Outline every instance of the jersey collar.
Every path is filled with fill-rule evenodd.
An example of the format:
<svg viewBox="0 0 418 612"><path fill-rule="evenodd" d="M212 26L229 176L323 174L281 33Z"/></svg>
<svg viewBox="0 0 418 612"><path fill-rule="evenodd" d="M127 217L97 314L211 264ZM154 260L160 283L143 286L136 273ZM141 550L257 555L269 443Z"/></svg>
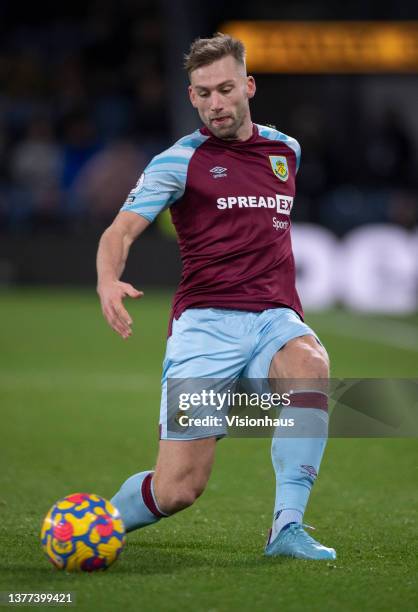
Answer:
<svg viewBox="0 0 418 612"><path fill-rule="evenodd" d="M221 139L217 137L205 126L200 129L200 132L204 135L208 136L215 141L224 145L225 146L239 147L253 142L257 139L258 135L258 130L257 125L253 123L253 131L251 136L247 139L243 141L238 139L232 140Z"/></svg>

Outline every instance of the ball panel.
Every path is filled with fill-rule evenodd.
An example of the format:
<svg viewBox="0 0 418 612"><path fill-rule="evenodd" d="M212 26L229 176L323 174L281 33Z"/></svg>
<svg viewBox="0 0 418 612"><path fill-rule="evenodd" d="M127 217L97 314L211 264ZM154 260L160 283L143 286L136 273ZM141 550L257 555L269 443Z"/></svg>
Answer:
<svg viewBox="0 0 418 612"><path fill-rule="evenodd" d="M71 522L65 520L60 522L53 527L53 534L55 538L63 542L70 541L74 534L74 529Z"/></svg>
<svg viewBox="0 0 418 612"><path fill-rule="evenodd" d="M43 522L41 532L41 540L42 546L49 560L55 567L69 571L79 570L88 572L106 569L117 559L125 543L125 529L119 513L115 507L107 500L95 494L76 493L59 500L49 511Z"/></svg>
<svg viewBox="0 0 418 612"><path fill-rule="evenodd" d="M114 529L117 533L122 534L124 535L126 531L122 519L119 517L118 519L114 519L113 521Z"/></svg>
<svg viewBox="0 0 418 612"><path fill-rule="evenodd" d="M41 539L43 542L46 537L47 533L51 526L52 516L52 508L47 514L43 522L41 530Z"/></svg>
<svg viewBox="0 0 418 612"><path fill-rule="evenodd" d="M106 543L102 543L97 546L98 551L100 556L104 557L107 561L109 565L118 557L124 545L125 544L115 537L113 537Z"/></svg>
<svg viewBox="0 0 418 612"><path fill-rule="evenodd" d="M51 538L51 547L54 552L61 557L67 555L72 554L75 548L73 540L63 542L55 538Z"/></svg>
<svg viewBox="0 0 418 612"><path fill-rule="evenodd" d="M74 516L74 514L67 512L65 515L65 520L69 522L72 525L74 537L82 536L88 533L90 527L91 521L91 512L86 512L81 516Z"/></svg>
<svg viewBox="0 0 418 612"><path fill-rule="evenodd" d="M81 565L80 570L90 572L103 569L106 569L106 560L100 557L92 557L88 559L85 559Z"/></svg>

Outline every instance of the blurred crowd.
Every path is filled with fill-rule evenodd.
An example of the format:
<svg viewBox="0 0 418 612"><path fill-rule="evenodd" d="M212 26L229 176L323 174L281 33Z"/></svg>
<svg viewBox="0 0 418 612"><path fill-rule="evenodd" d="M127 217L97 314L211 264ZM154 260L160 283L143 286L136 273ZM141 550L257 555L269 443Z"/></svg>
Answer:
<svg viewBox="0 0 418 612"><path fill-rule="evenodd" d="M42 10L42 6L26 7L23 15L8 8L6 19L0 17L0 227L3 231L35 231L47 228L73 230L107 222L125 199L148 159L169 144L170 139L164 88L164 71L162 29L157 3L145 0L121 0L118 4L111 2L89 3L77 16L67 17L53 13L49 4Z"/></svg>
<svg viewBox="0 0 418 612"><path fill-rule="evenodd" d="M297 181L298 201L292 212L297 220L318 223L341 235L358 226L370 223L393 223L411 230L418 224L418 176L416 172L418 145L397 109L388 107L375 117L369 117L360 107L353 112L351 117L335 130L327 125L328 110L325 102L325 107L300 106L291 118L291 134L296 134L302 146L302 161Z"/></svg>
<svg viewBox="0 0 418 612"><path fill-rule="evenodd" d="M24 19L8 5L7 14L0 15L0 130L0 233L14 233L46 231L79 232L104 227L115 215L149 159L171 143L164 55L164 40L159 5L151 0L122 0L118 3L104 1L89 4L74 18L48 12L47 20L38 6L27 9ZM390 108L374 121L367 121L359 115L347 134L328 133L325 113L316 107L302 104L288 120L290 133L302 143L303 158L298 185L298 205L294 208L296 220L320 223L341 234L362 223L390 221L409 228L418 222L418 179L415 170L417 145L396 109Z"/></svg>

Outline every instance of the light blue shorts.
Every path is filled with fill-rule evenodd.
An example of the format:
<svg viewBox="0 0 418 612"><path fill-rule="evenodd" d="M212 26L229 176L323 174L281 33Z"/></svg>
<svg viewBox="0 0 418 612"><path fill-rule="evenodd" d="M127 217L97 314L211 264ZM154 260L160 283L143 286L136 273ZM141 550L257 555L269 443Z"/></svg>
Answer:
<svg viewBox="0 0 418 612"><path fill-rule="evenodd" d="M160 438L187 440L213 436L221 437L226 434L217 428L213 432L209 429L190 431L173 435L167 428L167 379L195 379L208 378L220 380L255 379L267 379L271 361L275 353L279 350L290 340L305 335L316 335L309 326L305 324L293 310L285 307L255 312L214 308L190 308L183 312L179 319L173 321L172 334L168 339L165 357L163 364L161 405L160 412Z"/></svg>

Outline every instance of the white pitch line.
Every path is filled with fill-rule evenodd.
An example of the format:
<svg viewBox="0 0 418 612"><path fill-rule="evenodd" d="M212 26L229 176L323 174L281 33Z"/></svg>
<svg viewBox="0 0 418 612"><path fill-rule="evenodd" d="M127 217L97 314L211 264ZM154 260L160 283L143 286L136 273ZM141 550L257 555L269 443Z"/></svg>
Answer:
<svg viewBox="0 0 418 612"><path fill-rule="evenodd" d="M362 318L358 317L354 318L351 313L346 315L337 313L332 313L322 320L319 325L324 331L347 337L366 340L376 343L411 351L418 352L418 327L410 324L388 319L382 320L378 320L366 317Z"/></svg>

